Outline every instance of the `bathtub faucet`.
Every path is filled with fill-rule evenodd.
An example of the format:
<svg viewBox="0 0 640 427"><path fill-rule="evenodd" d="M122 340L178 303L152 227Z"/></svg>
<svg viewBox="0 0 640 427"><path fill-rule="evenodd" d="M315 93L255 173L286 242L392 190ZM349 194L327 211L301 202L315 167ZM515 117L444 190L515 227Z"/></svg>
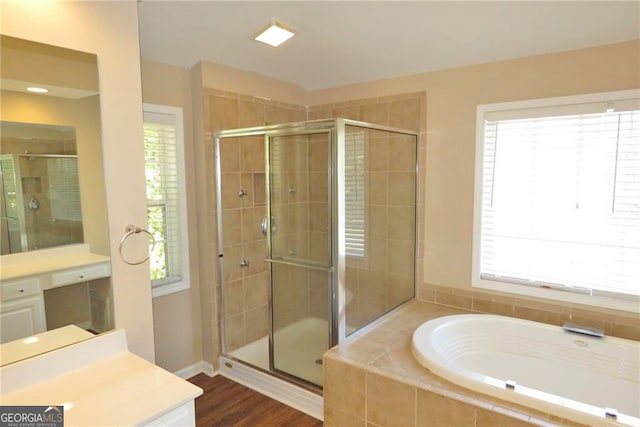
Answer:
<svg viewBox="0 0 640 427"><path fill-rule="evenodd" d="M563 324L562 328L567 332L576 333L593 337L601 338L605 335L603 329L596 328L580 325L575 324L568 321Z"/></svg>

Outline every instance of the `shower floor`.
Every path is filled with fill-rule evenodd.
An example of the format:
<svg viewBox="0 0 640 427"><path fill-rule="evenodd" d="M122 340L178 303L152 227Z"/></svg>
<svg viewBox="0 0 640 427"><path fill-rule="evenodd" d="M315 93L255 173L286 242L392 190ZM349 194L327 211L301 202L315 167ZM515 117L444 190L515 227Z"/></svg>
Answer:
<svg viewBox="0 0 640 427"><path fill-rule="evenodd" d="M276 332L274 338L274 364L276 369L320 386L322 385L322 368L321 361L323 353L328 350L328 323L325 319L313 318L306 318ZM230 352L231 356L264 370L269 370L269 352L268 335Z"/></svg>

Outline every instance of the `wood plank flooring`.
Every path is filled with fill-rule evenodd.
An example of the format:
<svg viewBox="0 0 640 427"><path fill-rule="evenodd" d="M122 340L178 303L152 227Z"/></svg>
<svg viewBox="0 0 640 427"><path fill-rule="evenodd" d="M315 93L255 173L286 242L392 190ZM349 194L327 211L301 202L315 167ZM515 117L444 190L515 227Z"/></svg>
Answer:
<svg viewBox="0 0 640 427"><path fill-rule="evenodd" d="M198 374L188 380L203 389L205 393L196 400L196 427L223 426L270 427L322 427L323 422L241 385L220 375L211 378L204 374Z"/></svg>

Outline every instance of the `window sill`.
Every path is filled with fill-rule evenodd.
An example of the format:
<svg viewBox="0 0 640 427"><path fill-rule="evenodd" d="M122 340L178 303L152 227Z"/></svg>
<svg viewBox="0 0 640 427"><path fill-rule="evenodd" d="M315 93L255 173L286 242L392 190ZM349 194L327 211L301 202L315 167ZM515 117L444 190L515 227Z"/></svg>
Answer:
<svg viewBox="0 0 640 427"><path fill-rule="evenodd" d="M152 288L152 298L154 298L167 295L186 290L190 289L190 283L182 281L158 286Z"/></svg>

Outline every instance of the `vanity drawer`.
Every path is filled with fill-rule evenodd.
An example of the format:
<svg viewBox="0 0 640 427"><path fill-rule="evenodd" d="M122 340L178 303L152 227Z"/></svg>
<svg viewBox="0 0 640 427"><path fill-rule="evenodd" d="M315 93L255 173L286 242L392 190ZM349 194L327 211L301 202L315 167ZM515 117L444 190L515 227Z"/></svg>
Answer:
<svg viewBox="0 0 640 427"><path fill-rule="evenodd" d="M1 301L7 301L29 296L38 295L41 291L40 282L38 278L30 278L21 280L6 282L1 285Z"/></svg>
<svg viewBox="0 0 640 427"><path fill-rule="evenodd" d="M103 263L79 268L66 270L58 273L53 273L51 276L51 286L55 287L78 283L100 278L107 277L110 275L109 263Z"/></svg>

